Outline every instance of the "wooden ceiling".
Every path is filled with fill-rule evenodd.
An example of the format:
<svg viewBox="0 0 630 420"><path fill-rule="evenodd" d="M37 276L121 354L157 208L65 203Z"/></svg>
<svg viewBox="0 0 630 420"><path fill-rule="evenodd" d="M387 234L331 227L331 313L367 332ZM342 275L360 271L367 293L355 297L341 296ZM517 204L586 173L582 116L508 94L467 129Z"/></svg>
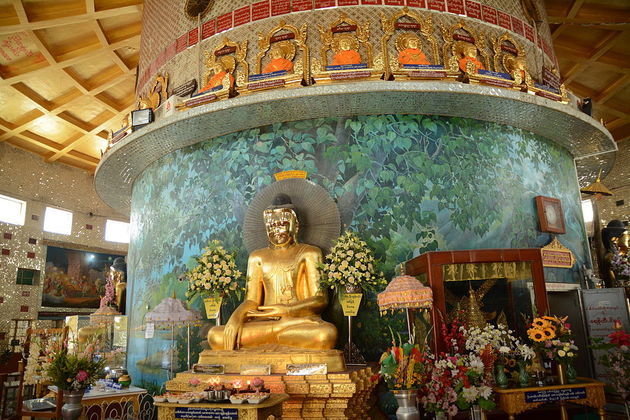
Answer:
<svg viewBox="0 0 630 420"><path fill-rule="evenodd" d="M118 129L124 116L133 108L135 101L134 86L140 41L142 0L0 0L0 140L41 155L48 162L58 161L93 172L107 143L108 131ZM545 0L561 73L568 88L581 97L593 97L594 117L603 120L617 141L630 138L630 0Z"/></svg>
<svg viewBox="0 0 630 420"><path fill-rule="evenodd" d="M561 75L567 88L580 97L590 97L593 101L593 116L599 120L603 120L617 142L630 138L630 0L545 0L548 18L551 28L553 43L558 59Z"/></svg>
<svg viewBox="0 0 630 420"><path fill-rule="evenodd" d="M122 117L132 109L135 101L135 77L140 43L142 0L0 0L0 140L41 155L48 162L58 161L93 172L107 143L108 130L120 128Z"/></svg>

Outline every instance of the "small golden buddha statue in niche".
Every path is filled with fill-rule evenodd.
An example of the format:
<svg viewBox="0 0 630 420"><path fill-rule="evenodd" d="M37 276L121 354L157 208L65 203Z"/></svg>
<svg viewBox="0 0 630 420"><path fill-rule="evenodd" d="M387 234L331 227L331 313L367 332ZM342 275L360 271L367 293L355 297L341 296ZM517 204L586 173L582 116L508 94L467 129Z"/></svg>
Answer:
<svg viewBox="0 0 630 420"><path fill-rule="evenodd" d="M252 252L249 257L247 272L247 291L245 301L240 304L233 313L225 326L213 327L208 334L208 340L212 350L233 350L239 348L253 348L271 344L305 349L324 350L332 349L336 343L337 331L335 326L322 320L320 315L327 305L327 295L320 289L320 276L317 266L322 260L321 250L315 246L297 243L297 236L299 225L297 214L289 196L285 194L278 194L271 205L263 213L269 246Z"/></svg>
<svg viewBox="0 0 630 420"><path fill-rule="evenodd" d="M504 62L504 66L506 70L515 80L520 78L519 83L525 80L527 65L524 57L513 56L511 55L506 55Z"/></svg>
<svg viewBox="0 0 630 420"><path fill-rule="evenodd" d="M227 55L216 59L212 65L212 68L214 75L208 79L206 85L198 93L202 93L213 89L222 85L226 75L229 75L230 84L230 88L233 88L234 84L234 78L232 74L235 68L236 64L234 57Z"/></svg>
<svg viewBox="0 0 630 420"><path fill-rule="evenodd" d="M421 44L420 38L416 35L411 33L407 33L400 36L397 40L396 45L399 52L398 61L401 67L405 65L429 65L430 63L420 48Z"/></svg>
<svg viewBox="0 0 630 420"><path fill-rule="evenodd" d="M485 70L485 68L480 60L477 58L478 52L477 48L474 44L462 41L459 41L456 45L455 50L459 58L458 61L459 67L461 71L466 72L467 66L469 62L474 66L475 74L479 70Z"/></svg>
<svg viewBox="0 0 630 420"><path fill-rule="evenodd" d="M292 60L294 59L296 51L295 46L289 41L281 41L273 44L272 45L269 51L270 61L263 69L263 73L270 73L280 71L285 71L288 73L292 72L294 65Z"/></svg>
<svg viewBox="0 0 630 420"><path fill-rule="evenodd" d="M332 66L341 65L349 65L360 64L362 60L358 51L358 43L355 37L347 33L335 37L333 49L334 55L331 64Z"/></svg>

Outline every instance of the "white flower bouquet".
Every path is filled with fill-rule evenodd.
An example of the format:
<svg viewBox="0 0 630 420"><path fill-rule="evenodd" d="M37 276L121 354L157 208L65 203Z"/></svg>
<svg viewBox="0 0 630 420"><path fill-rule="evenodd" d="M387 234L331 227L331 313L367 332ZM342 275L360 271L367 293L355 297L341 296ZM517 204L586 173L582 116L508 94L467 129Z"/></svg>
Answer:
<svg viewBox="0 0 630 420"><path fill-rule="evenodd" d="M213 240L203 250L203 254L196 258L197 264L195 267L185 273L185 275L189 282L186 294L188 299L192 299L195 295L207 296L227 296L231 294L236 295L239 299L243 288L238 284L242 276L242 272L237 269L235 261L235 253L228 253L218 240Z"/></svg>
<svg viewBox="0 0 630 420"><path fill-rule="evenodd" d="M338 238L330 252L325 258L323 263L319 267L321 275L321 284L323 288L329 287L333 289L360 289L364 291L374 291L383 287L385 284L383 273L376 270L376 262L371 249L353 232L347 231Z"/></svg>

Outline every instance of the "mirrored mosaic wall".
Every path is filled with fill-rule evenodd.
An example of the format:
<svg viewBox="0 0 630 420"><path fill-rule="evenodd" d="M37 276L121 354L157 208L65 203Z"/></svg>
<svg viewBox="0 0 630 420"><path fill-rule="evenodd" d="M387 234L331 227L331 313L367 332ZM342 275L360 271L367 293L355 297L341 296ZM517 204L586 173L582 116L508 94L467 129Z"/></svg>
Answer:
<svg viewBox="0 0 630 420"><path fill-rule="evenodd" d="M93 184L93 178L84 171L61 164L45 163L40 157L5 144L0 144L0 194L27 202L24 226L0 222L0 311L0 347L7 345L13 335L14 319L37 319L40 312L90 312L95 309L48 308L42 307L42 293L44 284L47 248L47 244L80 250L109 251L116 254L126 254L128 245L104 241L105 219L126 220L125 216L113 211L97 197ZM43 231L44 213L48 205L73 212L72 233L67 236ZM39 273L35 280L18 279L18 269L35 270ZM48 322L40 326L50 326Z"/></svg>
<svg viewBox="0 0 630 420"><path fill-rule="evenodd" d="M559 238L576 255L577 263L572 270L546 269L547 282L579 283L580 269L588 260L577 182L572 157L566 150L536 135L507 126L470 119L411 115L378 115L307 120L262 127L207 140L171 153L152 164L135 182L132 198L132 239L129 256L130 293L132 297L128 368L137 382L161 382L166 378L171 352L180 364L174 371L185 367L185 328L174 331L178 347L171 347L171 330L156 332L154 338L144 339L143 316L164 298L173 294L184 299L186 283L179 278L209 240L220 239L228 249L238 251L237 262L244 272L247 258L242 236L242 224L245 211L257 191L270 184L274 173L285 170L298 169L307 171L309 179L325 188L339 203L343 225L357 231L375 251L388 278L393 277L395 265L426 251L463 249L540 247L550 242L550 234L539 232L534 197L540 195L560 198L568 232ZM400 332L404 330L403 318L382 319L375 306L375 296L370 296L365 302L355 324L362 327L355 332L356 342L370 360L376 360L390 339L387 323ZM206 321L203 327L193 329L192 355L196 356L205 344L205 334L210 323ZM340 327L342 344L345 326L335 299L327 316ZM223 313L224 321L233 307L233 302L226 302ZM200 302L193 302L194 308L201 309Z"/></svg>

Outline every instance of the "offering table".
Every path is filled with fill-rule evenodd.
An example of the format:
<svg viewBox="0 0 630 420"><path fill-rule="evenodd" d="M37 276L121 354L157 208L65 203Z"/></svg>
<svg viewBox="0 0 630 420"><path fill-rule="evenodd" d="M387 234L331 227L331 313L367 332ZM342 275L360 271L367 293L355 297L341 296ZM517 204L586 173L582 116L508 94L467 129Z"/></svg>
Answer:
<svg viewBox="0 0 630 420"><path fill-rule="evenodd" d="M567 402L593 407L597 409L600 420L605 420L605 402L604 383L588 378L579 377L576 383L572 384L537 387L511 388L493 388L498 398L497 407L508 414L510 420L515 420L515 415L534 408L546 403L559 403L560 407L561 420L569 419L566 407Z"/></svg>
<svg viewBox="0 0 630 420"><path fill-rule="evenodd" d="M108 388L105 390L98 390L94 388L84 394L81 404L83 405L83 412L80 419L96 419L117 418L122 419L127 417L128 415L139 416L141 407L140 402L142 398L147 392L145 389L132 386L118 390ZM57 386L49 386L48 389L56 395L57 391ZM130 414L129 410L134 410Z"/></svg>
<svg viewBox="0 0 630 420"><path fill-rule="evenodd" d="M265 420L270 416L280 417L282 409L280 404L290 397L286 394L277 394L271 394L267 400L257 404L252 404L245 402L241 404L233 404L228 402L222 403L199 403L183 404L163 402L156 402L155 405L158 409L158 420L192 419L221 420L259 420L257 419Z"/></svg>

